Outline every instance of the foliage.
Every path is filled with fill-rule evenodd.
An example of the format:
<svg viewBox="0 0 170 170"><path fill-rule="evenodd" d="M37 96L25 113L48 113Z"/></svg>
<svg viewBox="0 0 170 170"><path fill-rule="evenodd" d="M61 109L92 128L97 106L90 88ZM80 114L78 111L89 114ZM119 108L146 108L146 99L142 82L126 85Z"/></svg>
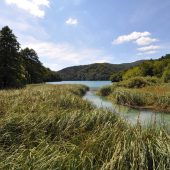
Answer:
<svg viewBox="0 0 170 170"><path fill-rule="evenodd" d="M63 80L110 80L110 76L111 76L113 72L118 72L131 68L131 67L139 65L139 64L144 61L138 61L133 63L119 64L115 64L103 63L99 63L88 65L79 66L69 67L62 70L58 72L62 79Z"/></svg>
<svg viewBox="0 0 170 170"><path fill-rule="evenodd" d="M163 81L167 83L170 81L170 63L165 69L162 76Z"/></svg>
<svg viewBox="0 0 170 170"><path fill-rule="evenodd" d="M162 85L148 86L141 88L136 89L132 89L121 87L112 88L112 92L110 94L109 98L115 102L119 104L126 105L133 107L138 107L147 108L159 111L168 112L169 114L170 110L170 88L169 84L160 84Z"/></svg>
<svg viewBox="0 0 170 170"><path fill-rule="evenodd" d="M0 31L0 88L18 88L22 87L26 84L31 83L39 83L49 81L60 81L61 79L57 73L43 66L41 62L39 60L37 53L32 49L27 48L23 50L20 51L20 45L17 40L16 36L13 34L11 29L7 26Z"/></svg>
<svg viewBox="0 0 170 170"><path fill-rule="evenodd" d="M26 48L22 50L21 51L21 56L23 57L24 61L24 65L27 72L26 77L27 75L27 83L31 84L32 83L37 83L53 81L60 81L61 79L57 73L49 69L44 67L41 62L40 63L37 53L32 49Z"/></svg>
<svg viewBox="0 0 170 170"><path fill-rule="evenodd" d="M169 73L170 63L170 54L167 54L159 59L155 60L146 61L142 63L135 67L129 69L123 72L122 71L122 76L123 80L127 80L134 77L140 77L138 76L146 77L148 76L160 78L166 82L168 82L170 79ZM117 74L116 76L114 72L113 74L115 77L119 75L121 73L117 73L118 75Z"/></svg>
<svg viewBox="0 0 170 170"><path fill-rule="evenodd" d="M129 88L140 88L153 85L157 84L161 82L158 78L154 77L133 77L135 78L131 78L129 79L118 83L117 86Z"/></svg>
<svg viewBox="0 0 170 170"><path fill-rule="evenodd" d="M20 45L17 41L16 37L12 32L9 27L5 26L7 27L3 27L1 31L0 29L0 88L22 87L24 86L26 81L25 74L25 70L23 66L23 61L19 53Z"/></svg>
<svg viewBox="0 0 170 170"><path fill-rule="evenodd" d="M153 62L154 64L153 60L151 60L149 61L143 62L143 63L139 65L139 69L140 69L143 76L154 76L153 69L154 67Z"/></svg>
<svg viewBox="0 0 170 170"><path fill-rule="evenodd" d="M130 78L136 77L143 76L143 74L140 68L139 67L135 67L131 69L130 69L127 71L122 75L124 81L125 80L126 80Z"/></svg>
<svg viewBox="0 0 170 170"><path fill-rule="evenodd" d="M103 96L107 96L111 93L112 89L111 88L113 87L109 86L106 86L102 87L99 91L99 95Z"/></svg>
<svg viewBox="0 0 170 170"><path fill-rule="evenodd" d="M37 53L32 49L27 48L23 50L21 50L21 56L23 57L24 61L24 65L26 69L27 73L26 76L27 74L27 79L28 83L39 83L43 82L43 67L39 60Z"/></svg>
<svg viewBox="0 0 170 170"><path fill-rule="evenodd" d="M165 169L170 169L170 162L169 158L170 152L170 141L169 132L162 127L158 128L154 125L142 129L140 124L133 126L128 125L127 123L119 119L116 115L105 110L99 110L94 108L86 101L82 100L83 91L86 91L87 88L83 86L63 85L54 86L52 85L32 85L20 90L7 90L0 91L0 111L1 115L0 120L0 146L1 150L0 155L0 169L34 169L38 170L47 169L82 169L87 170L91 169L95 170L102 169L115 169L119 170L124 169L156 169L160 170Z"/></svg>
<svg viewBox="0 0 170 170"><path fill-rule="evenodd" d="M122 78L123 72L119 72L117 73L115 72L111 75L110 80L113 82L118 82L122 81Z"/></svg>

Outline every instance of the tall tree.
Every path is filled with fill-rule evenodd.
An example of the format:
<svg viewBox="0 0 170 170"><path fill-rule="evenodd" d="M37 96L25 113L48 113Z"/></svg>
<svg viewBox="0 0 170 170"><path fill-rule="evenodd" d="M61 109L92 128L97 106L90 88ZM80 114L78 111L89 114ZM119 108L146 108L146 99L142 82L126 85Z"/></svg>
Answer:
<svg viewBox="0 0 170 170"><path fill-rule="evenodd" d="M37 53L32 49L26 48L22 50L21 51L21 55L24 61L24 65L26 70L27 83L39 83L43 82L43 74L44 70L42 65L41 62L40 63Z"/></svg>
<svg viewBox="0 0 170 170"><path fill-rule="evenodd" d="M24 61L24 65L26 70L27 83L40 83L50 81L60 81L61 79L57 73L43 66L41 62L40 63L37 53L32 49L26 48L22 50L21 51L21 55Z"/></svg>
<svg viewBox="0 0 170 170"><path fill-rule="evenodd" d="M11 29L7 26L4 26L0 32L0 88L17 88L21 87L25 85L26 78L25 77L25 70L22 64L22 58L19 53L20 45L17 40L16 36L13 33Z"/></svg>

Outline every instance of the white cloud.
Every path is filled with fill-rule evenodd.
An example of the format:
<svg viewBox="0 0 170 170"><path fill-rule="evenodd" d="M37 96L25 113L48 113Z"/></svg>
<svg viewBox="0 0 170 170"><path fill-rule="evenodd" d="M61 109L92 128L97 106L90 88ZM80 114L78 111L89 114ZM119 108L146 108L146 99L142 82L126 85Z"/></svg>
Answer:
<svg viewBox="0 0 170 170"><path fill-rule="evenodd" d="M148 54L155 54L159 51L153 50L152 51L148 51L139 53L136 55L141 56Z"/></svg>
<svg viewBox="0 0 170 170"><path fill-rule="evenodd" d="M157 42L158 40L153 38L147 37L140 37L140 38L136 40L136 43L141 46L149 45L150 44L154 42Z"/></svg>
<svg viewBox="0 0 170 170"><path fill-rule="evenodd" d="M49 7L50 2L48 1L50 0L5 0L5 2L9 5L15 5L19 8L24 10L28 12L32 15L38 17L44 17L45 13L45 11L41 9L40 8L44 6L47 7Z"/></svg>
<svg viewBox="0 0 170 170"><path fill-rule="evenodd" d="M148 52L151 51L149 52L161 49L161 47L160 46L152 45L150 46L143 47L136 49L139 51L144 52Z"/></svg>
<svg viewBox="0 0 170 170"><path fill-rule="evenodd" d="M150 51L144 52L144 54L154 54L158 52L159 51L155 51L154 50Z"/></svg>
<svg viewBox="0 0 170 170"><path fill-rule="evenodd" d="M102 50L88 48L82 49L78 49L71 45L67 43L52 43L52 42L36 40L35 38L31 37L30 36L28 40L27 38L27 42L23 42L21 43L25 45L21 47L23 48L27 47L32 48L37 52L40 57L40 58L47 67L49 67L54 70L58 70L64 68L62 67L66 67L76 65L87 64L99 62L109 62L111 61L111 57L105 55Z"/></svg>
<svg viewBox="0 0 170 170"><path fill-rule="evenodd" d="M151 33L147 32L132 32L132 33L128 35L124 35L120 36L111 43L114 45L121 44L127 42L134 41L142 37L146 37L151 35Z"/></svg>
<svg viewBox="0 0 170 170"><path fill-rule="evenodd" d="M69 18L66 22L66 24L71 25L77 25L78 24L78 20L75 18Z"/></svg>
<svg viewBox="0 0 170 170"><path fill-rule="evenodd" d="M120 36L111 43L114 45L116 45L121 44L127 42L133 42L140 46L145 46L137 49L137 50L141 52L136 55L154 54L157 53L160 48L161 50L161 47L157 45L151 45L152 43L160 41L158 39L152 38L150 37L151 33L149 32L132 32L132 33L128 35L124 35ZM146 46L149 45L151 46Z"/></svg>

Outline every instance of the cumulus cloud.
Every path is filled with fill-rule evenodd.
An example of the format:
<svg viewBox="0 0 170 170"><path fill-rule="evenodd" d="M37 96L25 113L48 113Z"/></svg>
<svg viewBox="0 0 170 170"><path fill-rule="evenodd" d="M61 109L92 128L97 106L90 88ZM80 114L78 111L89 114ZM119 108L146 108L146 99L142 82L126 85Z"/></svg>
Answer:
<svg viewBox="0 0 170 170"><path fill-rule="evenodd" d="M138 52L139 51L141 52L136 55L150 54L154 54L158 52L158 50L162 47L155 45L150 45L155 42L156 42L160 41L159 40L155 38L151 38L151 33L149 32L132 32L131 34L125 35L120 36L111 43L114 45L116 45L121 44L127 42L132 42L138 45L139 46L144 46L140 48L137 48ZM149 45L151 46L148 46Z"/></svg>
<svg viewBox="0 0 170 170"><path fill-rule="evenodd" d="M132 32L131 34L125 35L120 36L111 43L115 45L121 44L127 42L134 41L142 37L150 36L152 34L149 32Z"/></svg>
<svg viewBox="0 0 170 170"><path fill-rule="evenodd" d="M68 18L70 19L66 20L66 24L71 25L77 25L78 24L78 20L75 18Z"/></svg>
<svg viewBox="0 0 170 170"><path fill-rule="evenodd" d="M157 42L158 40L154 38L146 37L140 37L140 38L136 40L136 43L141 46L149 45L150 44L154 42Z"/></svg>
<svg viewBox="0 0 170 170"><path fill-rule="evenodd" d="M24 10L28 12L32 15L38 17L42 17L40 18L44 17L45 13L46 12L42 9L40 8L44 6L45 7L49 7L50 2L48 1L50 0L5 0L6 4L11 5L15 5L19 8Z"/></svg>
<svg viewBox="0 0 170 170"><path fill-rule="evenodd" d="M150 52L161 49L161 47L160 46L152 45L151 46L147 46L139 48L136 50L143 52Z"/></svg>

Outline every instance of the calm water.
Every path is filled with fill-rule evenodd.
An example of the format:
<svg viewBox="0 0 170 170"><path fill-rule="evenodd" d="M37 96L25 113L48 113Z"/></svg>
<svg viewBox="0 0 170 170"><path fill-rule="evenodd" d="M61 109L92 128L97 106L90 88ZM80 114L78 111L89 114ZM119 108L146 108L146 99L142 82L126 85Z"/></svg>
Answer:
<svg viewBox="0 0 170 170"><path fill-rule="evenodd" d="M84 97L84 99L85 99L89 101L94 105L99 108L104 108L114 112L115 113L132 124L136 124L139 121L141 124L146 125L157 122L157 124L161 125L164 124L170 126L170 114L162 113L158 113L153 111L145 110L141 110L133 109L128 107L115 104L103 97L101 97L95 94L95 91L88 91Z"/></svg>
<svg viewBox="0 0 170 170"><path fill-rule="evenodd" d="M90 87L91 90L96 90L101 87L104 86L113 84L110 82L112 81L63 81L59 82L52 82L48 84L80 84L85 85L89 87Z"/></svg>
<svg viewBox="0 0 170 170"><path fill-rule="evenodd" d="M123 118L130 122L130 123L135 124L139 121L144 125L148 125L148 124L156 122L161 125L161 124L165 124L170 126L170 114L154 112L155 111L146 110L142 110L134 109L127 107L114 104L110 101L103 97L96 95L96 90L102 87L102 86L111 85L111 82L109 81L62 81L64 82L59 82L49 83L52 84L82 84L88 86L90 89L90 91L85 94L84 99L89 101L94 105L99 108L103 108L108 109L119 115Z"/></svg>

